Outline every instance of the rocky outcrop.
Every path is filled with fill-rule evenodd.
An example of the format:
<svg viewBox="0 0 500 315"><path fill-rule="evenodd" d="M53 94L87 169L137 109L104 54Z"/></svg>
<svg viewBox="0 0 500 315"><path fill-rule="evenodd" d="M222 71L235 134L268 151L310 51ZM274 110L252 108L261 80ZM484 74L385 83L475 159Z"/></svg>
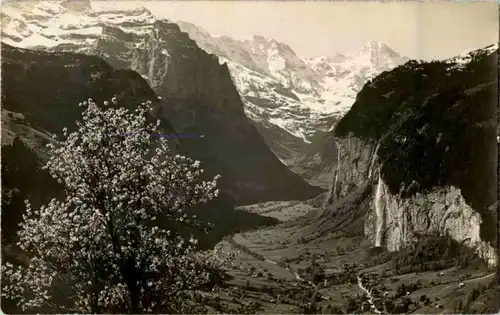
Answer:
<svg viewBox="0 0 500 315"><path fill-rule="evenodd" d="M402 198L391 193L385 183L380 180L374 193L370 207L371 211L367 215L365 221L365 236L376 246L384 246L390 251L398 251L401 247L417 242L418 236L438 232L445 234L467 246L474 248L479 256L483 258L491 265L497 265L497 254L492 245L482 240L480 236L480 228L483 220L480 214L469 206L462 195L460 189L452 186L436 189L429 193L423 194L419 193L409 198Z"/></svg>
<svg viewBox="0 0 500 315"><path fill-rule="evenodd" d="M436 233L446 234L455 240L473 249L491 265L497 265L498 179L498 145L496 138L498 127L498 109L497 46L492 46L463 56L440 62L425 63L411 62L381 75L364 86L352 108L334 130L335 140L340 151L337 170L334 175L335 184L332 190L332 199L337 200L349 195L367 185L372 185L368 210L365 216L364 234L376 246L383 246L391 251L395 251L416 241L420 235Z"/></svg>

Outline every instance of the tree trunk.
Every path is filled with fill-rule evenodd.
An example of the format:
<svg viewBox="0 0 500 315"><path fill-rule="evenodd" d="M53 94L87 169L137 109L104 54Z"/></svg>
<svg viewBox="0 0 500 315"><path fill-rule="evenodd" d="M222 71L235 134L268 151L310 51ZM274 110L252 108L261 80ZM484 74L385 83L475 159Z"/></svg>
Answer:
<svg viewBox="0 0 500 315"><path fill-rule="evenodd" d="M131 301L131 312L134 314L138 314L142 313L140 305L140 297L141 293L140 291L138 271L135 265L135 260L132 256L125 261L124 267L124 271L125 271L123 275L126 282L128 288Z"/></svg>

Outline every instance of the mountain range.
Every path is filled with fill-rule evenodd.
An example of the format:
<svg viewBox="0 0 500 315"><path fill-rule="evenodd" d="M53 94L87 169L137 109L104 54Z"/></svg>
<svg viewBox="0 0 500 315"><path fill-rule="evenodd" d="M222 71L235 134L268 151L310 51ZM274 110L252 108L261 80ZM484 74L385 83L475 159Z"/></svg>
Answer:
<svg viewBox="0 0 500 315"><path fill-rule="evenodd" d="M343 116L350 108L357 94L366 81L409 60L399 55L382 42L370 41L355 54L334 54L333 57L300 58L289 45L261 36L254 36L248 40L236 40L227 36L213 37L204 29L193 24L180 21L179 25L203 49L220 57L221 62L227 62L233 79L244 101L246 114L256 122L266 121L279 127L309 143L317 131L327 131L332 129L335 120Z"/></svg>
<svg viewBox="0 0 500 315"><path fill-rule="evenodd" d="M138 72L162 100L158 115L170 124L178 134L200 135L200 139L178 139L180 150L200 160L209 174L222 174L222 189L239 205L279 199L306 199L317 195L322 190L308 184L279 161L269 149L261 136L245 114L239 94L232 81L227 65L219 63L217 57L204 51L185 33L180 30L178 25L165 20L158 20L146 9L103 11L93 11L88 1L79 1L77 6L73 1L40 1L36 2L7 2L2 5L2 40L9 45L57 53L66 52L80 53L100 57L115 69L130 69ZM92 77L99 79L103 74L97 70ZM121 91L116 91L118 98L122 98ZM75 105L81 100L74 99Z"/></svg>
<svg viewBox="0 0 500 315"><path fill-rule="evenodd" d="M329 182L325 173L331 173L332 164L328 157L336 154L329 154L334 150L325 138L338 120L348 111L355 100L357 94L366 82L381 73L407 62L408 58L400 55L383 43L369 40L357 53L348 54L332 53L332 55L314 58L300 58L289 45L261 36L254 36L247 40L238 40L225 36L212 36L204 29L191 23L178 21L179 26L203 49L219 57L219 62L227 64L233 80L244 103L246 115L251 118L273 152L291 169L315 185L328 186Z"/></svg>
<svg viewBox="0 0 500 315"><path fill-rule="evenodd" d="M289 45L257 35L248 40L236 40L226 36L214 37L202 28L191 23L179 21L178 25L196 43L180 43L181 33L171 35L167 41L157 47L155 62L166 63L177 56L172 51L174 41L188 49L181 55L188 58L188 51L199 47L211 54L216 55L220 64L227 67L244 107L244 112L278 158L294 172L300 175L314 185L328 187L330 183L326 174L331 172L332 163L325 152L335 151L325 140L327 133L349 109L364 83L378 74L405 62L409 59L399 55L382 42L370 41L355 54L332 54L332 57L300 58ZM129 10L93 11L88 1L62 1L47 0L35 2L6 2L2 11L2 41L14 46L52 51L68 51L100 56L113 66L119 68L131 68L138 71L155 90L160 89L162 77L167 71L162 67L140 64L137 60L144 49L144 39L152 34L158 19L149 11L143 8Z"/></svg>

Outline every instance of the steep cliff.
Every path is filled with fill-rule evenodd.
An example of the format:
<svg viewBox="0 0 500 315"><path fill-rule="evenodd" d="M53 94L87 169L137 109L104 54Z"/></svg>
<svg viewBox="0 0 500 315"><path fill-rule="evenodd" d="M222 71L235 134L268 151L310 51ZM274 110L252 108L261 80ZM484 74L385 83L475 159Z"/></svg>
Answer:
<svg viewBox="0 0 500 315"><path fill-rule="evenodd" d="M339 149L339 159L331 200L337 200L368 184L373 186L369 210L365 219L365 235L377 246L382 245L393 251L412 243L418 235L434 232L449 234L452 238L473 248L492 265L497 263L495 250L497 246L498 156L497 130L498 126L498 46L490 46L449 60L428 63L412 61L389 72L385 72L364 86L351 109L338 124L334 131L335 140Z"/></svg>

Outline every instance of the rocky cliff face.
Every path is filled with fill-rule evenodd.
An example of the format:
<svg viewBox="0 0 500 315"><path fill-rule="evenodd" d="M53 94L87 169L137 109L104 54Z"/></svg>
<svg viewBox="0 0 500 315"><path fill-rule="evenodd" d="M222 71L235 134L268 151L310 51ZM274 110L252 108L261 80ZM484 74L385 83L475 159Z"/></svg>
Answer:
<svg viewBox="0 0 500 315"><path fill-rule="evenodd" d="M309 199L323 190L309 185L286 168L269 149L259 133L246 117L240 97L232 82L227 65L220 65L217 58L200 49L176 24L165 21L159 21L146 9L105 11L97 12L84 8L63 6L67 2L55 1L41 1L33 7L25 8L9 7L2 11L2 36L12 45L56 52L77 52L101 57L112 66L118 68L131 68L144 77L156 93L163 98L160 114L171 123L177 133L198 136L178 140L182 152L202 161L209 174L221 173L223 190L238 204L247 204L272 200Z"/></svg>
<svg viewBox="0 0 500 315"><path fill-rule="evenodd" d="M122 107L134 108L137 104L146 100L152 100L157 107L161 105L155 93L144 79L134 71L114 69L100 58L71 53L52 53L16 48L2 43L2 91L1 95L2 103L2 110L20 114L25 118L25 123L44 132L60 133L65 126L70 130L74 128L76 120L80 117L81 110L78 106L79 102L92 98L99 101L110 100L115 94Z"/></svg>
<svg viewBox="0 0 500 315"><path fill-rule="evenodd" d="M205 29L190 23L180 21L178 25L203 49L218 56L221 62L227 62L230 72L243 101L247 115L257 124L270 123L307 142L319 131L328 131L340 117L344 115L353 103L355 96L365 82L380 73L403 63L409 59L399 55L386 45L375 41L368 42L355 53L346 55L338 54L332 57L300 58L289 45L263 36L254 36L247 40L238 40L225 36L211 36Z"/></svg>
<svg viewBox="0 0 500 315"><path fill-rule="evenodd" d="M403 247L418 241L417 236L431 234L436 231L450 236L454 239L468 246L476 249L477 253L491 265L497 265L497 254L492 245L482 240L480 234L480 229L483 219L480 213L471 208L467 203L458 188L451 186L436 189L431 192L422 194L419 193L409 198L402 198L391 193L386 184L381 179L376 185L376 189L381 194L373 193L370 211L365 220L365 236L376 246L384 245L390 251L396 251ZM380 207L380 213L376 210Z"/></svg>
<svg viewBox="0 0 500 315"><path fill-rule="evenodd" d="M492 46L441 62L421 63L412 61L389 72L384 73L365 85L351 109L333 131L339 150L339 160L331 199L335 200L347 196L367 184L372 185L369 210L365 218L365 236L377 246L383 246L392 251L411 244L419 235L437 232L450 235L454 239L472 248L491 265L497 264L497 245L498 177L498 143L496 138L498 127L498 109L497 46Z"/></svg>
<svg viewBox="0 0 500 315"><path fill-rule="evenodd" d="M367 181L371 180L371 173L373 166L373 160L375 156L376 144L374 141L366 141L353 136L349 136L344 138L338 138L334 140L338 151L337 160L337 165L334 176L332 191L332 201L338 200L346 196L356 190L364 186Z"/></svg>

